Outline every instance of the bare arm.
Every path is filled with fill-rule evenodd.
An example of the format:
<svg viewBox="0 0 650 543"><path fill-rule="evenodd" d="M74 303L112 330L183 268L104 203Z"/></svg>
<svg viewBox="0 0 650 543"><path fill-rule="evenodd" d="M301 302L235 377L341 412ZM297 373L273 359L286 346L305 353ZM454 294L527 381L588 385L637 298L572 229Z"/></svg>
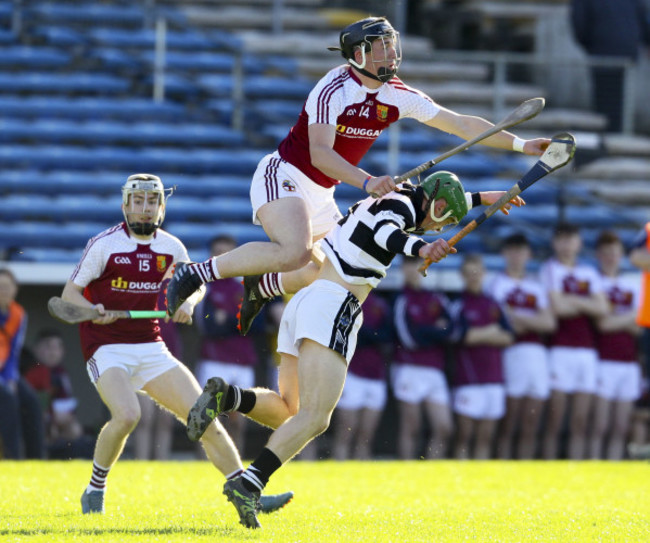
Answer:
<svg viewBox="0 0 650 543"><path fill-rule="evenodd" d="M495 323L491 325L470 327L465 335L464 342L468 346L481 344L499 347L505 347L510 345L514 340L512 333L501 328L498 324Z"/></svg>
<svg viewBox="0 0 650 543"><path fill-rule="evenodd" d="M445 132L456 135L466 140L472 139L495 125L480 117L468 115L459 114L445 108L441 108L441 111L434 117L425 123L427 125ZM507 150L513 150L513 144L515 135L507 131L502 131L480 142L481 144L492 147ZM551 139L543 138L539 138L525 141L523 152L529 155L541 155L549 144Z"/></svg>
<svg viewBox="0 0 650 543"><path fill-rule="evenodd" d="M365 181L371 174L351 164L333 149L336 133L334 126L326 124L311 124L308 129L309 133L310 156L312 165L328 176L362 189ZM395 189L395 182L391 176L385 175L377 177L372 177L366 186L366 192L382 196Z"/></svg>
<svg viewBox="0 0 650 543"><path fill-rule="evenodd" d="M636 335L640 334L640 329L636 323L636 310L620 314L609 314L597 320L596 323L598 330L605 333L623 331Z"/></svg>
<svg viewBox="0 0 650 543"><path fill-rule="evenodd" d="M551 292L550 297L551 305L556 316L560 318L568 318L581 315L585 315L596 318L604 316L608 313L609 306L606 298L602 293L594 294L590 296L581 296L558 292Z"/></svg>
<svg viewBox="0 0 650 543"><path fill-rule="evenodd" d="M639 247L634 249L630 252L629 259L632 264L633 265L643 271L650 271L650 252L644 247Z"/></svg>
<svg viewBox="0 0 650 543"><path fill-rule="evenodd" d="M521 334L527 332L535 332L543 334L553 332L556 328L556 320L550 308L541 309L536 312L531 314L518 312L507 306L504 308L509 320L517 334Z"/></svg>

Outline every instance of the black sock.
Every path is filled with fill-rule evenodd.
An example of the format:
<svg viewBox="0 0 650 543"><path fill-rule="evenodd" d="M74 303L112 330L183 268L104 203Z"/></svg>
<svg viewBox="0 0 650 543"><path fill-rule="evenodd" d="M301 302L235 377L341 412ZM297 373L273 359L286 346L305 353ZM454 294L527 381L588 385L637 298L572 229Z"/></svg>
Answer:
<svg viewBox="0 0 650 543"><path fill-rule="evenodd" d="M234 385L230 385L227 392L225 406L226 411L238 411L245 414L250 412L254 407L256 403L256 395L254 391L247 389L242 389Z"/></svg>
<svg viewBox="0 0 650 543"><path fill-rule="evenodd" d="M266 485L271 475L283 465L280 460L269 448L264 448L261 453L247 469L242 476L242 482L245 488L250 491L261 491Z"/></svg>

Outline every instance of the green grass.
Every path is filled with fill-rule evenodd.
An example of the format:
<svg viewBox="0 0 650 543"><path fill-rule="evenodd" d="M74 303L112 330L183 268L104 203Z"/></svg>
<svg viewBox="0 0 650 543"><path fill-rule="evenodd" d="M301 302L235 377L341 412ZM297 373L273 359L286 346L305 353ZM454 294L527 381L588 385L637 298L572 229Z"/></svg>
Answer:
<svg viewBox="0 0 650 543"><path fill-rule="evenodd" d="M104 543L130 541L236 541L309 542L346 542L539 541L606 541L637 542L650 541L650 464L642 462L423 462L291 462L274 476L268 489L270 493L293 489L296 494L294 501L277 514L260 516L263 530L251 531L239 525L235 511L222 494L223 478L206 462L118 462L109 476L105 516L80 514L79 498L90 476L91 462L0 462L0 541L75 541Z"/></svg>

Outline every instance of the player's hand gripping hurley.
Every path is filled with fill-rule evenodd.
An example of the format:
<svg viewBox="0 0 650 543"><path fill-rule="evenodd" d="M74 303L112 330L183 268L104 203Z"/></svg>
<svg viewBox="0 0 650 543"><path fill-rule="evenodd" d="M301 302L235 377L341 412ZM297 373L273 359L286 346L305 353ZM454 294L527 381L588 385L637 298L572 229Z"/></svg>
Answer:
<svg viewBox="0 0 650 543"><path fill-rule="evenodd" d="M48 309L51 316L67 324L74 324L82 322L95 320L105 315L101 315L97 309L84 307L79 306L65 301L58 297L51 297L48 302ZM130 310L107 310L106 315L128 319L147 319L162 318L166 317L166 311Z"/></svg>
<svg viewBox="0 0 650 543"><path fill-rule="evenodd" d="M548 147L541 157L525 175L499 199L468 224L448 241L449 247L454 245L523 191L548 174L566 165L572 159L576 148L575 139L570 133L560 133L553 137ZM428 258L418 270L426 277L426 271L431 262Z"/></svg>

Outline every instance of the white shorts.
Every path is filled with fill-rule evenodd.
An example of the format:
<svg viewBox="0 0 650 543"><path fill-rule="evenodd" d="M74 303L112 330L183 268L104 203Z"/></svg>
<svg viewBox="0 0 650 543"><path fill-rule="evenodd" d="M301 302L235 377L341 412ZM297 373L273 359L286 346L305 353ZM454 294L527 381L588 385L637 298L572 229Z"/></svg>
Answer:
<svg viewBox="0 0 650 543"><path fill-rule="evenodd" d="M377 411L382 411L385 405L387 397L386 382L382 379L371 379L362 377L349 373L347 376L344 388L338 404L338 408L353 410L358 410L366 408Z"/></svg>
<svg viewBox="0 0 650 543"><path fill-rule="evenodd" d="M250 366L245 366L237 364L220 362L211 360L202 360L197 364L195 373L202 388L211 377L219 376L225 380L228 384L238 386L245 389L252 388L255 381L254 368Z"/></svg>
<svg viewBox="0 0 650 543"><path fill-rule="evenodd" d="M342 286L331 281L319 279L301 290L291 298L284 310L279 329L277 351L298 357L301 341L306 338L316 342L335 351L343 356L349 364L356 347L358 331L363 321L361 306L357 298Z"/></svg>
<svg viewBox="0 0 650 543"><path fill-rule="evenodd" d="M252 178L250 197L253 210L253 224L261 224L257 217L258 210L265 204L280 198L293 197L301 198L305 203L310 220L314 237L322 236L331 230L342 217L334 198L335 187L326 188L314 182L294 166L283 160L277 152L265 156L260 162Z"/></svg>
<svg viewBox="0 0 650 543"><path fill-rule="evenodd" d="M597 352L593 349L588 348L555 346L549 349L549 364L551 389L567 393L583 393L594 394L596 387L598 361Z"/></svg>
<svg viewBox="0 0 650 543"><path fill-rule="evenodd" d="M114 344L104 345L97 349L87 363L87 371L91 380L95 384L103 373L110 368L121 368L129 375L132 386L135 391L140 390L146 383L168 371L183 365L170 352L164 342L151 342L136 344Z"/></svg>
<svg viewBox="0 0 650 543"><path fill-rule="evenodd" d="M405 364L396 364L391 367L391 377L394 395L397 400L407 403L414 404L418 404L424 401L442 405L449 405L450 401L450 395L449 388L444 373L438 369L434 368Z"/></svg>
<svg viewBox="0 0 650 543"><path fill-rule="evenodd" d="M453 409L455 413L474 419L487 419L494 420L502 418L505 414L506 407L505 396L505 387L500 384L484 384L482 385L469 385L457 387L453 391Z"/></svg>
<svg viewBox="0 0 650 543"><path fill-rule="evenodd" d="M598 396L611 401L631 402L637 400L641 395L641 369L638 363L601 360L598 367L598 372L596 392Z"/></svg>
<svg viewBox="0 0 650 543"><path fill-rule="evenodd" d="M543 400L548 399L550 392L550 384L548 358L548 351L546 347L540 344L532 343L522 343L506 348L503 353L504 372L506 393L508 396L516 398L527 397Z"/></svg>

